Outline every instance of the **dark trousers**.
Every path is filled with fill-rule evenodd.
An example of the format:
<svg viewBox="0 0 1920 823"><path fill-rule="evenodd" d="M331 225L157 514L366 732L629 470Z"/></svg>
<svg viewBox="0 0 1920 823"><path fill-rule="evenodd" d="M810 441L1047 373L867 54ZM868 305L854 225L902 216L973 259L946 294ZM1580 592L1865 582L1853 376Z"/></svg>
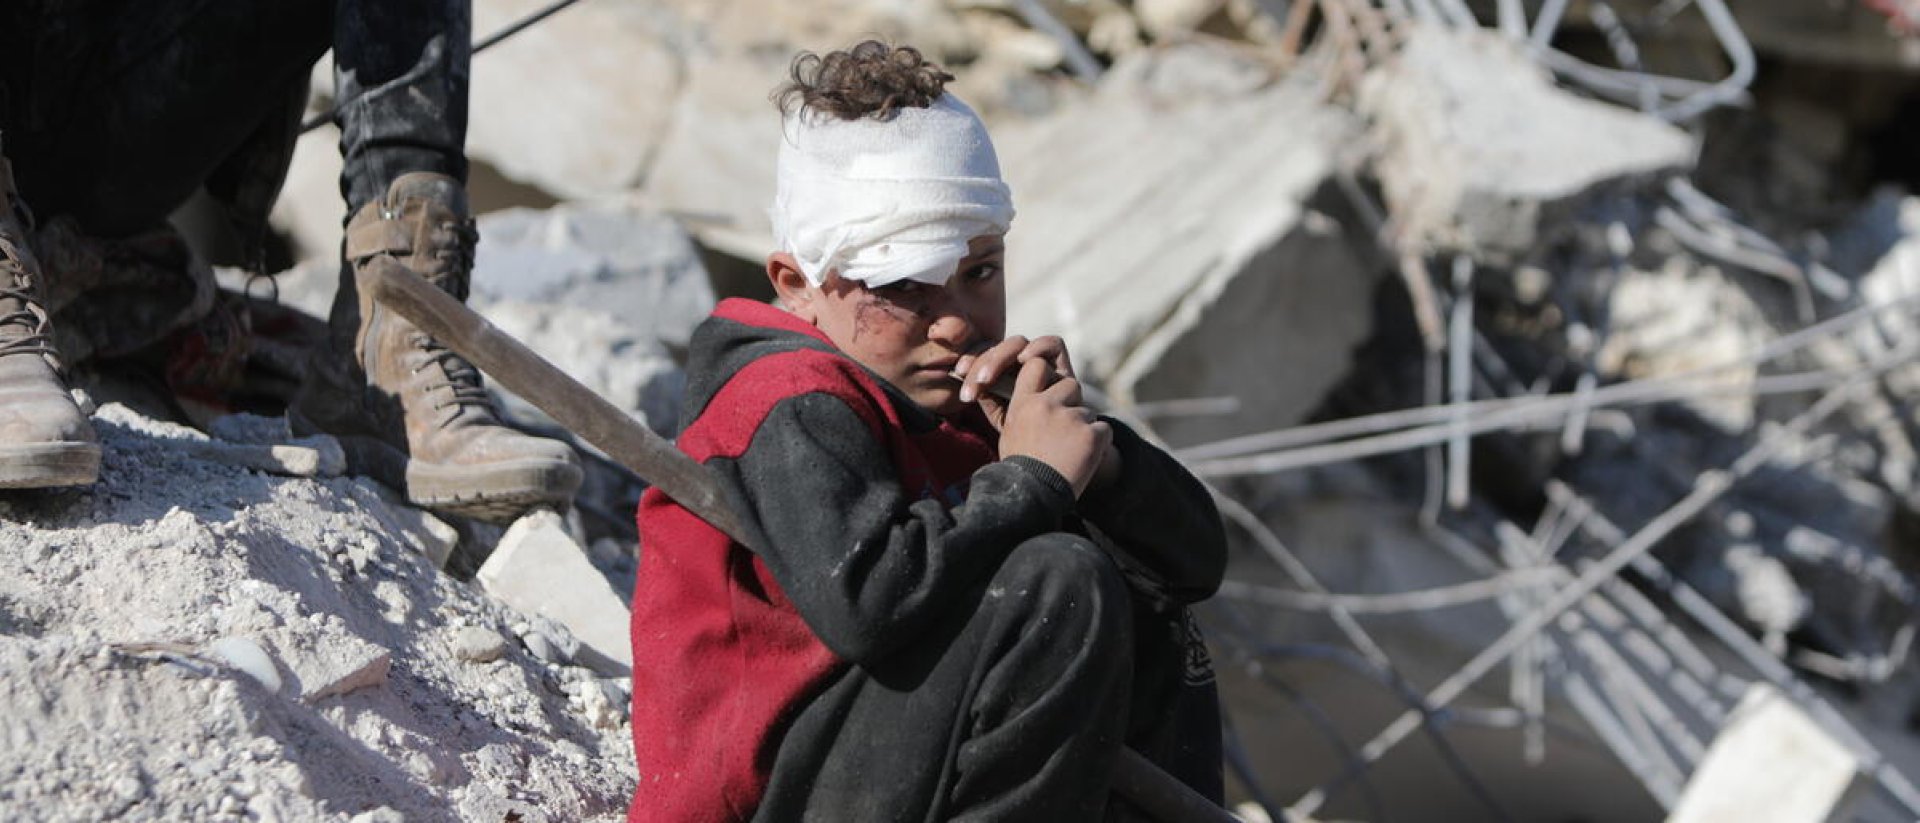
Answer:
<svg viewBox="0 0 1920 823"><path fill-rule="evenodd" d="M469 0L8 0L0 5L0 149L12 161L21 197L40 216L70 215L90 235L116 237L153 228L203 184L216 195L271 203L283 178L311 68L330 47L334 52L345 170L341 182L348 212L380 194L392 178L408 171L436 171L464 181L471 14Z"/></svg>
<svg viewBox="0 0 1920 823"><path fill-rule="evenodd" d="M1108 803L1107 786L1120 746L1131 746L1217 802L1222 792L1219 717L1213 683L1184 610L1154 613L1133 596L1115 564L1092 542L1058 532L1031 540L1015 549L971 605L926 638L879 664L855 668L799 713L783 739L756 821L1087 821L1128 817L1119 803Z"/></svg>

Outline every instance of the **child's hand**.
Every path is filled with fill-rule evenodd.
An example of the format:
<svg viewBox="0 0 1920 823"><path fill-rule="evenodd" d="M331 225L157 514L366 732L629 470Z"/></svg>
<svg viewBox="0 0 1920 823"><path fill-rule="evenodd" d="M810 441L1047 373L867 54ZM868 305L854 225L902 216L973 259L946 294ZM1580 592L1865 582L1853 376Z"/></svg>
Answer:
<svg viewBox="0 0 1920 823"><path fill-rule="evenodd" d="M999 341L980 353L961 356L952 373L963 380L959 395L962 402L972 402L990 392L985 391L1005 375L1015 373L1028 361L1038 359L1046 361L1057 375L1072 378L1075 374L1064 341L1057 336L1046 336L1030 340L1023 336L1015 335ZM987 408L990 417L994 417L994 409Z"/></svg>
<svg viewBox="0 0 1920 823"><path fill-rule="evenodd" d="M1051 361L1037 357L1027 360L1018 373L1012 399L998 410L997 424L1001 429L1000 454L1003 459L1016 455L1026 455L1050 465L1069 482L1077 499L1087 488L1110 450L1113 434L1107 422L1097 419L1093 411L1082 404L1080 383L1074 378L1057 374ZM992 419L997 402L982 395L982 404Z"/></svg>

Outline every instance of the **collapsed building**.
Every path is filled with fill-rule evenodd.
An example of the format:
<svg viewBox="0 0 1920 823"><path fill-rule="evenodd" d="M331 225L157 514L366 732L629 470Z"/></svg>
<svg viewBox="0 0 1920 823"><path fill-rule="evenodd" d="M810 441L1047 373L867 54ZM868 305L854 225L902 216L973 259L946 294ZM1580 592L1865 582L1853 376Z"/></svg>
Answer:
<svg viewBox="0 0 1920 823"><path fill-rule="evenodd" d="M687 332L720 296L759 295L774 152L767 93L795 48L831 48L873 32L922 45L991 121L1021 215L1009 240L1014 330L1062 333L1114 412L1159 437L1214 486L1239 544L1226 589L1202 611L1229 708L1232 798L1245 819L1762 819L1910 819L1920 814L1920 682L1910 656L1915 608L1915 294L1920 292L1920 11L1896 0L1838 4L1413 0L978 0L889 4L599 2L559 13L475 59L473 199L483 216L474 303L498 324L658 431L673 433ZM101 409L107 468L93 490L0 497L0 702L11 718L0 803L46 819L132 817L578 819L618 816L633 775L626 738L623 597L639 555L631 514L644 482L580 442L590 474L575 509L500 528L415 513L368 481L337 477L325 442L292 443L274 417L329 300L339 238L334 136L324 127L305 137L275 219L282 244L271 281L233 269L186 209L178 220L197 253L42 232L41 259L83 273L52 300ZM155 344L243 309L250 320L246 392L192 398L132 378ZM136 328L99 322L82 295L172 282ZM542 9L533 0L481 0L474 15L483 33ZM566 437L525 398L504 398L518 426Z"/></svg>

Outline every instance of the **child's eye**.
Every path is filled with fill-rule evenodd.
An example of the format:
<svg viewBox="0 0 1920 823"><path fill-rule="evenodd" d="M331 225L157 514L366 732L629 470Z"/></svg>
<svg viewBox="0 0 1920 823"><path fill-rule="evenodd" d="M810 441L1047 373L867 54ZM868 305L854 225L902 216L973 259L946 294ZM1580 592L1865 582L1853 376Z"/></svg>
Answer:
<svg viewBox="0 0 1920 823"><path fill-rule="evenodd" d="M1003 267L998 263L984 263L967 270L964 275L968 280L983 281L992 279L1001 273Z"/></svg>
<svg viewBox="0 0 1920 823"><path fill-rule="evenodd" d="M914 280L900 280L881 286L875 287L875 291L891 297L915 296L924 290L925 284Z"/></svg>

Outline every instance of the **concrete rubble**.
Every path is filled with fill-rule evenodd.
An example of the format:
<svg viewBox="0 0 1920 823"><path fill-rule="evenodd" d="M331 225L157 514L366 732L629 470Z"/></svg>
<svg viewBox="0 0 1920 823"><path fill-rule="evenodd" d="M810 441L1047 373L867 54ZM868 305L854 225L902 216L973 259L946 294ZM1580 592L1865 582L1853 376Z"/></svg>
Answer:
<svg viewBox="0 0 1920 823"><path fill-rule="evenodd" d="M1578 97L1554 85L1550 73L1530 59L1523 47L1490 31L1457 32L1433 27L1415 28L1396 59L1372 71L1362 83L1356 107L1370 119L1379 154L1372 166L1404 244L1430 252L1466 252L1486 261L1510 261L1538 245L1542 224L1563 224L1578 199L1598 187L1623 185L1692 166L1695 140L1676 127L1620 107Z"/></svg>
<svg viewBox="0 0 1920 823"><path fill-rule="evenodd" d="M1097 94L1050 117L1008 126L995 140L1020 213L1009 239L1009 329L1030 334L1059 333L1072 342L1076 368L1098 380L1120 403L1228 397L1237 411L1169 420L1162 432L1175 444L1242 434L1301 419L1346 368L1350 351L1371 328L1371 296L1378 270L1364 241L1327 212L1343 205L1327 193L1339 163L1338 148L1358 135L1358 122L1320 104L1311 86L1279 79L1252 54L1195 45L1138 53L1113 66Z"/></svg>
<svg viewBox="0 0 1920 823"><path fill-rule="evenodd" d="M565 684L594 675L575 666L547 664L518 649L501 648L487 663L452 636L467 629L502 636L521 618L488 596L441 573L392 522L391 505L363 479L285 477L206 458L191 446L197 433L108 404L94 417L106 449L101 483L85 490L7 496L0 506L0 704L8 745L0 757L0 806L25 819L335 819L382 810L411 819L437 819L453 809L517 811L536 819L614 819L622 814L633 777L626 728L597 726L566 694Z"/></svg>
<svg viewBox="0 0 1920 823"><path fill-rule="evenodd" d="M579 3L475 59L470 148L481 237L471 303L502 328L661 434L678 425L688 334L720 297L759 294L777 131L768 96L794 53L879 35L915 44L958 74L953 87L989 119L1020 215L1009 238L1010 331L1065 335L1083 377L1215 485L1239 543L1224 593L1201 609L1235 734L1229 800L1251 819L1678 819L1760 799L1751 775L1794 754L1767 811L1911 820L1920 776L1920 668L1913 663L1920 463L1920 324L1920 165L1910 162L1920 41L1893 0L1812 9L1782 2L1702 3L1525 4L1222 0L848 0L832 3ZM632 516L644 482L579 441L587 482L570 511L536 513L504 530L416 511L373 482L342 476L337 443L293 439L272 408L187 412L206 432L163 420L181 413L87 373L107 454L98 486L0 497L0 805L28 819L578 820L619 818L632 786L626 604L641 556ZM221 299L243 292L318 324L333 297L340 233L337 133L326 126L303 136L273 222L295 265L266 283L216 266ZM1589 586L1470 683L1446 694L1457 673L1572 586ZM542 0L479 0L477 36L547 5ZM513 425L569 438L527 400L493 387ZM1421 744L1363 745L1411 707ZM207 265L193 259L182 307L208 312ZM1600 579L1582 579L1638 540L1653 548ZM315 72L312 111L330 106L325 67Z"/></svg>
<svg viewBox="0 0 1920 823"><path fill-rule="evenodd" d="M545 617L557 622L578 638L583 650L569 653L567 657L614 675L632 669L626 605L590 562L586 552L568 531L561 517L550 512L535 512L522 518L509 528L475 578L485 591L523 613Z"/></svg>

